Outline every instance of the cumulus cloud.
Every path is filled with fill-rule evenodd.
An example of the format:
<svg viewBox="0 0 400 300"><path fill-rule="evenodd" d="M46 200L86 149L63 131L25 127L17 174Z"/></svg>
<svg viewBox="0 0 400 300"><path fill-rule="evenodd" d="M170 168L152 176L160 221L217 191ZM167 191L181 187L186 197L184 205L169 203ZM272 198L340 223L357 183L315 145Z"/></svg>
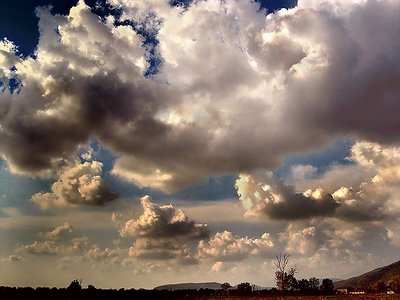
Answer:
<svg viewBox="0 0 400 300"><path fill-rule="evenodd" d="M22 257L21 256L13 255L9 255L8 257L2 258L2 261L5 262L18 262L22 260Z"/></svg>
<svg viewBox="0 0 400 300"><path fill-rule="evenodd" d="M42 209L46 209L66 206L71 205L102 205L115 199L117 194L112 193L108 185L102 177L103 163L96 161L85 162L75 161L74 164L64 167L58 172L58 180L52 184L51 191L46 193L38 193L32 196L32 201L39 205Z"/></svg>
<svg viewBox="0 0 400 300"><path fill-rule="evenodd" d="M181 209L175 208L171 205L165 205L161 206L152 202L150 196L145 196L141 198L141 204L144 212L136 218L127 221L121 224L120 234L122 237L134 239L133 244L129 249L129 255L138 259L151 260L169 260L174 259L180 264L193 264L197 262L193 255L191 245L194 241L209 237L209 230L207 224L199 224L189 218Z"/></svg>
<svg viewBox="0 0 400 300"><path fill-rule="evenodd" d="M190 245L178 243L174 240L164 239L159 240L155 239L144 239L140 238L142 239L137 239L129 249L129 255L136 258L140 259L149 260L161 260L178 259L182 262L186 260L186 263L190 262L195 263L197 262L192 256L191 250L189 246Z"/></svg>
<svg viewBox="0 0 400 300"><path fill-rule="evenodd" d="M68 223L64 223L64 224L59 226L48 232L43 232L39 234L42 237L46 239L53 240L57 240L61 237L67 234L72 232L72 225L71 227Z"/></svg>
<svg viewBox="0 0 400 300"><path fill-rule="evenodd" d="M65 233L72 233L72 228L67 222L65 224L58 226L52 231L39 233L41 240L35 241L29 244L18 246L15 250L16 253L23 253L35 256L55 256L59 268L64 269L84 264L94 269L106 270L122 264L122 261L128 257L128 249L116 247L102 247L95 243L89 238L85 236L74 237ZM12 255L7 258L7 261L18 261L22 259L19 255ZM61 239L62 235L66 237Z"/></svg>
<svg viewBox="0 0 400 300"><path fill-rule="evenodd" d="M286 185L280 180L267 172L263 180L248 174L241 174L237 180L235 185L240 200L246 211L246 215L252 216L265 215L271 219L280 219L289 220L304 219L313 217L333 215L339 205L332 196L321 189L313 190L307 190L302 194L296 193L292 187Z"/></svg>
<svg viewBox="0 0 400 300"><path fill-rule="evenodd" d="M100 19L81 1L71 10L68 16L54 15L46 8L37 9L41 34L35 57L17 58L9 43L3 41L1 70L15 69L13 75L23 82L23 89L18 93L0 93L0 150L11 171L37 174L51 168L58 159L65 158L92 138L96 138L118 157L113 173L141 186L173 191L196 182L209 175L230 172L246 172L263 167L270 169L278 166L285 156L297 152L306 152L326 144L339 135L350 135L367 140L389 143L398 141L398 116L399 74L397 30L400 21L392 12L399 8L397 1L300 1L299 7L266 15L255 1L195 1L186 9L174 7L161 0L147 2L139 1L109 0L122 11L120 20L137 24L130 26L113 16ZM155 51L163 61L163 66L155 76L145 77L149 54L143 42L145 38L137 32L152 31L158 41Z"/></svg>
<svg viewBox="0 0 400 300"><path fill-rule="evenodd" d="M313 226L302 228L296 230L295 226L289 225L285 232L280 234L280 240L285 242L286 244L285 250L289 253L305 255L311 255L315 253L317 249L319 249L320 244L317 238L317 227Z"/></svg>
<svg viewBox="0 0 400 300"><path fill-rule="evenodd" d="M239 237L234 235L228 231L218 232L208 241L200 241L197 248L199 258L210 258L217 261L239 261L252 256L270 256L276 251L274 243L272 239L268 233L264 233L260 238Z"/></svg>
<svg viewBox="0 0 400 300"><path fill-rule="evenodd" d="M17 48L15 44L10 41L6 38L0 40L0 86L4 91L8 86L9 80L14 77L14 73L12 69L15 64L20 61L20 57L17 54Z"/></svg>
<svg viewBox="0 0 400 300"><path fill-rule="evenodd" d="M33 243L25 245L20 246L16 251L23 252L34 255L55 255L57 254L59 249L56 245L54 241L45 241L41 242L37 241L34 241Z"/></svg>
<svg viewBox="0 0 400 300"><path fill-rule="evenodd" d="M167 238L192 240L204 238L208 236L209 232L208 228L206 224L198 224L189 218L181 209L177 209L170 205L160 206L152 202L150 196L145 196L141 198L141 203L143 210L143 214L136 219L132 219L126 222L122 227L120 231L121 236L125 237L129 236L134 237L140 237L157 239L158 238Z"/></svg>
<svg viewBox="0 0 400 300"><path fill-rule="evenodd" d="M358 141L351 147L348 159L350 164L342 165L336 164L332 166L323 174L319 174L315 168L309 165L305 166L298 165L292 168L291 174L287 180L294 185L287 185L283 179L276 178L271 172L264 175L258 173L248 174L241 174L236 181L236 187L239 198L248 216L265 216L270 219L287 220L319 218L328 217L335 218L351 222L360 222L394 220L400 211L398 200L400 178L398 167L400 163L400 148L395 146L383 146L377 143Z"/></svg>

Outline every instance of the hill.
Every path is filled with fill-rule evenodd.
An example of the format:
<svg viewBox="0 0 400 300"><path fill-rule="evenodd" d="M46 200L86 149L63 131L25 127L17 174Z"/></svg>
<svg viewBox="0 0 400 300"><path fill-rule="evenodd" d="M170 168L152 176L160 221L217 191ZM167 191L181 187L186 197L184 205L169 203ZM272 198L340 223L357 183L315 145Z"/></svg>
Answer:
<svg viewBox="0 0 400 300"><path fill-rule="evenodd" d="M382 267L376 269L358 276L354 277L348 279L335 282L334 284L336 288L341 287L350 287L358 289L364 289L378 287L379 283L383 283L387 286L391 281L396 280L400 283L400 261L399 261L392 264Z"/></svg>
<svg viewBox="0 0 400 300"><path fill-rule="evenodd" d="M186 283L170 284L158 286L153 289L160 290L170 290L175 291L173 290L193 289L197 289L195 290L204 289L211 289L216 290L221 288L221 283L215 282L207 282L203 283Z"/></svg>

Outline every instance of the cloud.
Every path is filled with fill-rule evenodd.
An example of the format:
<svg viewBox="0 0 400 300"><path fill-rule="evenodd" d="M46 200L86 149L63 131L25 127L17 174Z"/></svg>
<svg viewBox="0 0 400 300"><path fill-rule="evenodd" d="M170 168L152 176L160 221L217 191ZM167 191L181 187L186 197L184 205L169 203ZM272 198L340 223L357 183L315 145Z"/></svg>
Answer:
<svg viewBox="0 0 400 300"><path fill-rule="evenodd" d="M23 259L22 258L21 256L13 255L9 255L8 257L2 258L2 262L19 262Z"/></svg>
<svg viewBox="0 0 400 300"><path fill-rule="evenodd" d="M400 20L391 13L399 8L395 0L349 2L341 1L301 1L299 7L266 15L257 2L218 1L195 1L186 9L172 7L165 1L154 1L144 4L140 1L109 0L122 11L120 21L133 21L134 26L122 25L112 15L101 20L81 0L70 12L68 16L54 15L45 7L37 10L41 35L35 56L17 60L11 46L3 41L2 73L15 66L13 73L24 85L19 93L0 93L0 150L11 171L36 175L51 169L61 159L67 159L92 138L96 138L118 157L112 173L141 186L171 192L200 181L207 176L235 172L249 172L258 168L274 169L289 154L307 152L325 145L342 134L380 143L398 143L398 116L399 74L397 30ZM164 65L155 76L145 77L149 54L143 43L145 37L137 33L144 30L153 33L158 42L155 49Z"/></svg>
<svg viewBox="0 0 400 300"><path fill-rule="evenodd" d="M129 249L129 255L136 258L140 259L149 260L160 260L179 259L181 260L185 258L190 259L195 262L192 256L190 247L186 244L182 244L173 240L165 239L158 240L156 239L146 239L140 238L135 241L133 245Z"/></svg>
<svg viewBox="0 0 400 300"><path fill-rule="evenodd" d="M208 237L209 231L206 224L198 224L191 220L186 215L181 209L177 209L170 205L160 206L151 202L151 198L148 196L141 197L141 203L143 210L143 214L136 219L132 219L126 222L122 227L120 231L121 236L126 237L139 237L156 239L159 238L193 240Z"/></svg>
<svg viewBox="0 0 400 300"><path fill-rule="evenodd" d="M197 261L193 256L193 252L190 244L197 240L209 237L209 230L207 224L199 224L192 220L185 214L183 210L176 208L171 205L165 205L161 206L152 202L150 196L145 196L140 199L143 210L142 214L136 218L121 223L120 236L133 239L133 243L129 250L129 256L143 260L161 261L166 260L174 260L181 265L195 264Z"/></svg>
<svg viewBox="0 0 400 300"><path fill-rule="evenodd" d="M107 184L102 177L103 163L96 161L86 162L75 161L74 164L64 167L58 172L58 180L52 184L51 191L46 193L38 193L32 196L32 201L39 205L43 209L47 209L67 206L70 205L102 205L115 199L117 195L112 192Z"/></svg>
<svg viewBox="0 0 400 300"><path fill-rule="evenodd" d="M12 67L21 60L17 53L17 48L15 44L7 39L8 38L3 38L0 42L0 87L5 90L8 86L10 79L14 77L14 72L12 71Z"/></svg>
<svg viewBox="0 0 400 300"><path fill-rule="evenodd" d="M321 245L317 238L317 229L315 226L311 226L299 229L296 230L295 226L289 225L285 232L280 234L280 240L286 242L285 251L292 254L296 254L307 255L314 254Z"/></svg>
<svg viewBox="0 0 400 300"><path fill-rule="evenodd" d="M33 255L55 255L58 253L59 249L56 245L54 241L45 241L41 242L37 241L35 241L31 244L23 245L18 248L17 251L20 252L24 252Z"/></svg>
<svg viewBox="0 0 400 300"><path fill-rule="evenodd" d="M358 141L350 149L350 154L347 160L351 163L346 165L334 164L320 175L314 167L298 165L293 167L289 178L285 179L292 185L285 184L285 180L278 178L271 173L263 175L259 173L247 174L241 174L236 181L236 187L239 198L248 216L264 216L273 220L296 220L327 217L340 219L349 222L366 222L392 220L397 217L400 209L396 199L400 191L398 187L400 180L398 169L400 162L400 148L396 146L384 146L380 144L363 141Z"/></svg>
<svg viewBox="0 0 400 300"><path fill-rule="evenodd" d="M57 240L61 237L67 234L72 232L72 228L68 223L64 223L64 224L59 226L48 232L43 232L39 234L42 237L46 239L53 240Z"/></svg>
<svg viewBox="0 0 400 300"><path fill-rule="evenodd" d="M243 206L246 210L246 214L250 216L264 215L271 219L279 219L288 220L305 219L313 217L320 217L333 215L339 205L332 196L321 189L314 190L308 190L302 194L294 192L293 187L285 185L282 181L270 174L266 174L262 180L256 177L248 174L241 174L237 180L235 185L240 200Z"/></svg>
<svg viewBox="0 0 400 300"><path fill-rule="evenodd" d="M57 260L58 264L58 267L62 269L75 268L79 265L85 264L86 265L93 269L108 270L117 266L121 264L124 257L125 257L124 252L126 252L126 249L123 251L120 249L102 248L99 245L90 243L90 240L86 237L80 237L81 241L88 240L84 242L79 244L79 248L76 247L77 243L79 243L76 239L72 242L74 246L68 245L63 245L63 251Z"/></svg>
<svg viewBox="0 0 400 300"><path fill-rule="evenodd" d="M239 237L234 235L228 231L218 232L208 241L200 241L197 248L198 254L197 253L198 258L210 258L217 261L239 261L252 256L270 256L276 251L274 243L272 239L268 233L265 233L259 238L254 239L246 237Z"/></svg>

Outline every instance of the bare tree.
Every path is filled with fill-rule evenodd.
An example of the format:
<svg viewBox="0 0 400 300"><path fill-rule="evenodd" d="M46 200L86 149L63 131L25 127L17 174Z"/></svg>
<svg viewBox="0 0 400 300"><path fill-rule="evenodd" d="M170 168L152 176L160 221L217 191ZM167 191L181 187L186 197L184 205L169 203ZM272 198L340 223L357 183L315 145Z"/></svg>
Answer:
<svg viewBox="0 0 400 300"><path fill-rule="evenodd" d="M273 264L279 269L277 270L283 273L284 273L287 265L289 261L290 255L281 253L277 256L276 257L276 262Z"/></svg>
<svg viewBox="0 0 400 300"><path fill-rule="evenodd" d="M297 281L295 277L295 273L297 273L297 267L295 266L291 268L287 272L287 268L289 261L290 255L281 253L277 256L276 257L276 261L274 264L277 268L278 269L275 273L275 281L278 288L284 292L290 289L296 289L295 284L296 286Z"/></svg>

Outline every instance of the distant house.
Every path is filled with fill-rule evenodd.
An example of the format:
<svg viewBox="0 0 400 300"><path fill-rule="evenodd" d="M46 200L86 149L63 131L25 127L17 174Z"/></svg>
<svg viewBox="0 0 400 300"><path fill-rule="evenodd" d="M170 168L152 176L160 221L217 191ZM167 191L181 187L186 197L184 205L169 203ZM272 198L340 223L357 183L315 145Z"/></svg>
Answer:
<svg viewBox="0 0 400 300"><path fill-rule="evenodd" d="M339 294L347 294L351 291L354 290L350 287L340 287L336 289L336 293Z"/></svg>
<svg viewBox="0 0 400 300"><path fill-rule="evenodd" d="M392 290L389 290L385 293L390 294L391 294L391 295L396 293Z"/></svg>
<svg viewBox="0 0 400 300"><path fill-rule="evenodd" d="M357 295L366 294L366 291L365 290L357 289L349 292L349 293L353 295Z"/></svg>

